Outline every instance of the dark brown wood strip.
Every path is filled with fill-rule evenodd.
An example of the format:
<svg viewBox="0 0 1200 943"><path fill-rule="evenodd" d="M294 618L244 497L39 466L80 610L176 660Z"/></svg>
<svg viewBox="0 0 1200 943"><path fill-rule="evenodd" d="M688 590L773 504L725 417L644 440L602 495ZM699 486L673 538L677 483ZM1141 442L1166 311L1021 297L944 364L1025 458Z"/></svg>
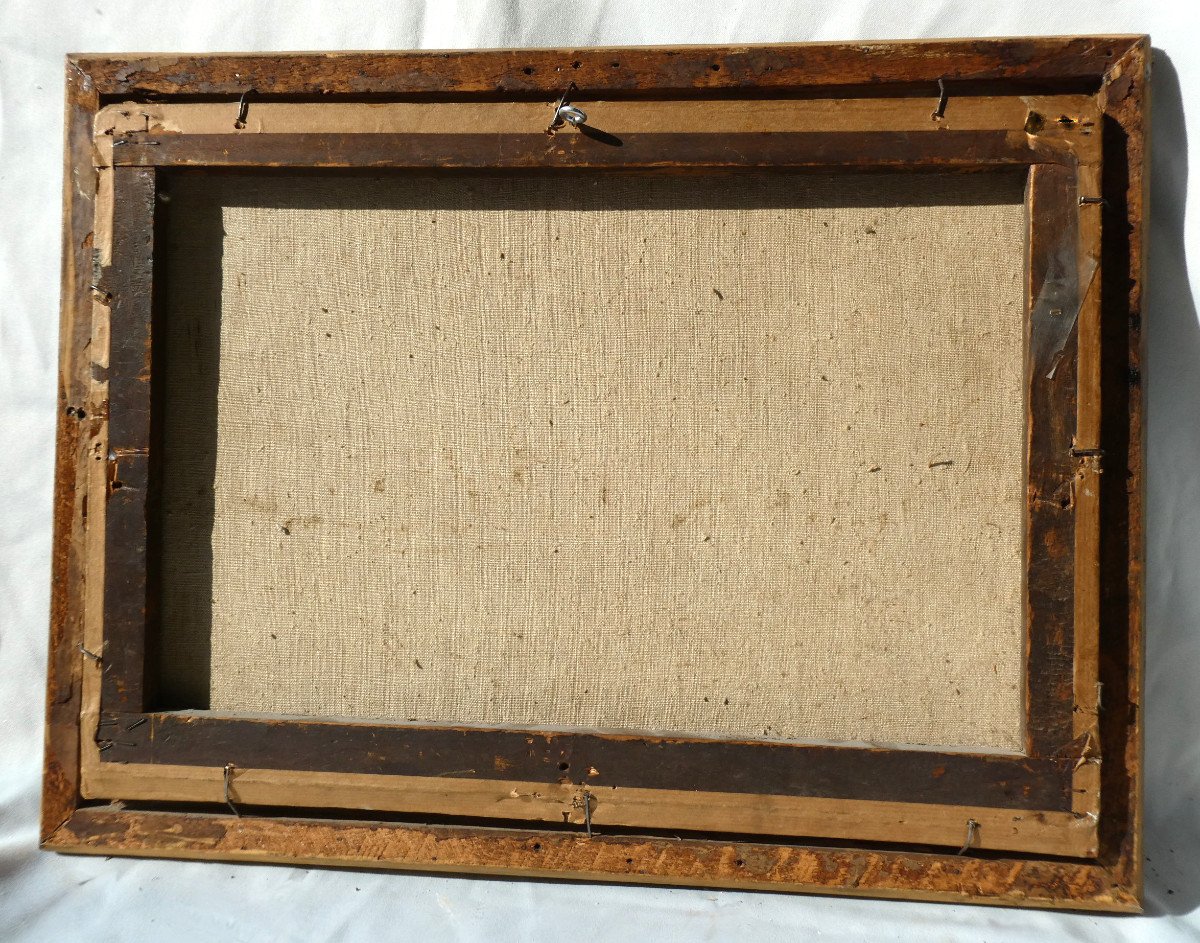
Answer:
<svg viewBox="0 0 1200 943"><path fill-rule="evenodd" d="M150 446L151 403L151 330L154 256L154 225L156 194L156 171L152 168L116 168L113 172L112 262L103 273L102 285L109 297L110 312L109 387L109 448L116 451L146 451Z"/></svg>
<svg viewBox="0 0 1200 943"><path fill-rule="evenodd" d="M582 733L411 726L250 718L185 712L149 714L147 722L134 726L138 716L114 717L125 741L105 753L106 761L272 769L502 780L929 803L1057 811L1069 811L1071 758L1029 758L997 755L760 742L738 742Z"/></svg>
<svg viewBox="0 0 1200 943"><path fill-rule="evenodd" d="M877 94L880 86L928 84L930 97L936 102L939 77L957 83L1010 81L1026 92L1070 84L1092 92L1135 37L1038 37L965 41L868 42L734 47L640 48L303 54L163 55L135 59L84 55L73 60L91 76L100 94L107 97L147 95L238 96L249 87L261 95L326 96L330 95L430 97L541 96L551 101L572 81L583 96L644 94L659 97L716 91L752 95L758 90L793 91L857 86Z"/></svg>
<svg viewBox="0 0 1200 943"><path fill-rule="evenodd" d="M151 387L151 343L153 308L154 229L156 194L156 171L144 168L115 168L111 265L104 271L103 284L110 303L109 401L108 405L109 443L105 536L103 685L102 706L108 710L142 710L146 699L149 547L151 534L150 461L152 400Z"/></svg>
<svg viewBox="0 0 1200 943"><path fill-rule="evenodd" d="M1061 152L1021 132L986 131L769 132L720 134L688 133L641 133L628 135L617 144L578 132L507 134L304 133L203 135L135 134L120 139L112 148L115 166L299 167L318 168L552 169L817 168L847 170L968 170L1059 160Z"/></svg>
<svg viewBox="0 0 1200 943"><path fill-rule="evenodd" d="M1074 172L1067 166L1038 166L1031 169L1028 200L1030 217L1027 382L1027 451L1026 606L1027 628L1027 751L1034 756L1050 756L1063 751L1073 738L1074 552L1074 504L1075 462L1071 452L1076 428L1077 374L1077 318L1081 297L1078 272L1078 198Z"/></svg>
<svg viewBox="0 0 1200 943"><path fill-rule="evenodd" d="M141 711L146 703L146 634L148 618L148 536L147 498L149 487L149 457L145 454L125 454L110 458L106 518L103 620L104 626L101 703L104 710Z"/></svg>

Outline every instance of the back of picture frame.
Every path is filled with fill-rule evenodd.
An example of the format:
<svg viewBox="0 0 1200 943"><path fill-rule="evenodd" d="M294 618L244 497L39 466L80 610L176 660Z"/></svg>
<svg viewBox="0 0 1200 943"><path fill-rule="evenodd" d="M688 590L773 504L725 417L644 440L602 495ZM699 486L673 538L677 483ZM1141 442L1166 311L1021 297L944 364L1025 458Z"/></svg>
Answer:
<svg viewBox="0 0 1200 943"><path fill-rule="evenodd" d="M63 363L43 845L56 850L439 869L1124 910L1140 905L1141 322L1146 37L723 48L69 59Z"/></svg>

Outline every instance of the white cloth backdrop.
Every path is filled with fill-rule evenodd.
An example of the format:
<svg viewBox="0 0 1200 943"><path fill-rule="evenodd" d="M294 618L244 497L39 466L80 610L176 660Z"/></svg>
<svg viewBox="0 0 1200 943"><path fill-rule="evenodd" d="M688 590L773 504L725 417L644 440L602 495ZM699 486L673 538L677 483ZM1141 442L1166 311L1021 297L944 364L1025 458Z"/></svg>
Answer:
<svg viewBox="0 0 1200 943"><path fill-rule="evenodd" d="M487 940L763 939L894 940L1200 940L1200 520L1200 330L1187 262L1200 263L1200 225L1188 215L1188 129L1196 133L1200 98L1200 6L1191 0L1174 3L1024 0L897 3L839 0L797 4L719 0L412 2L377 0L209 0L205 2L0 0L0 513L0 939L11 940ZM1124 918L798 896L346 872L281 867L73 858L36 851L47 621L60 246L63 56L70 51L205 51L375 49L766 42L1149 31L1155 41L1150 290L1146 322L1149 340L1149 474L1147 764L1147 917Z"/></svg>

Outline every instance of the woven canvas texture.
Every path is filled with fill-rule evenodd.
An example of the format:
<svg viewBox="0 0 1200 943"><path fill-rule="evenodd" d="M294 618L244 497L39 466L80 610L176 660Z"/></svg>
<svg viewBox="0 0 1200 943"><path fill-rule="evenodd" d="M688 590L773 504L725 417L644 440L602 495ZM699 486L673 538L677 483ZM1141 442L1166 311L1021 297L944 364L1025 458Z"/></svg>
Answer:
<svg viewBox="0 0 1200 943"><path fill-rule="evenodd" d="M614 176L179 177L170 192L164 360L162 683L175 699L221 710L478 724L621 729L759 739L814 739L1020 750L1022 698L1023 212L1020 180L1005 176Z"/></svg>

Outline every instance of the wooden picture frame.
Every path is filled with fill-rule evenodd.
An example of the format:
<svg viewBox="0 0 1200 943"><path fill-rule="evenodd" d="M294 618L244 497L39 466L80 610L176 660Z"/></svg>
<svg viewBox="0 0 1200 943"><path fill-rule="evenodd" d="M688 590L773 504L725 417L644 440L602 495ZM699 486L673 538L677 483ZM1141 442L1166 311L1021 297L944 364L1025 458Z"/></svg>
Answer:
<svg viewBox="0 0 1200 943"><path fill-rule="evenodd" d="M57 851L475 872L1125 911L1140 907L1142 436L1141 332L1148 41L1144 36L801 45L778 47L68 58L62 357L42 846ZM1011 170L1027 175L1026 708L1022 756L942 750L315 720L158 709L153 697L154 589L156 233L165 178L189 168L232 168L719 172L741 170ZM536 122L570 86L574 101L597 104L610 126L545 132ZM273 109L271 132L244 127L256 109Z"/></svg>

